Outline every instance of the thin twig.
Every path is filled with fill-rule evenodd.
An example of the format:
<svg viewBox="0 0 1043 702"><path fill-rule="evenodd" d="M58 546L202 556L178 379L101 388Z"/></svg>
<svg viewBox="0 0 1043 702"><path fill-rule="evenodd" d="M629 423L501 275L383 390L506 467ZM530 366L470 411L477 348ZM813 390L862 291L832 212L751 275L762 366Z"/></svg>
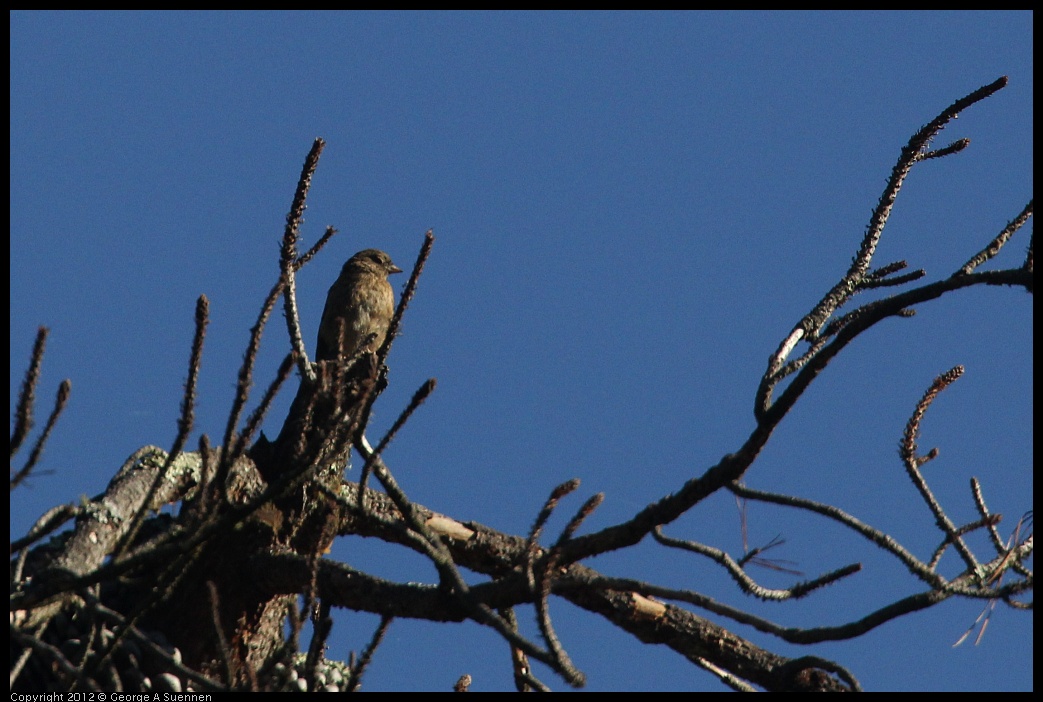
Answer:
<svg viewBox="0 0 1043 702"><path fill-rule="evenodd" d="M35 392L39 379L43 356L49 331L47 327L39 326L30 358L30 364L27 370L20 390L15 412L15 426L11 436L10 455L14 457L33 425L33 411L35 399Z"/></svg>

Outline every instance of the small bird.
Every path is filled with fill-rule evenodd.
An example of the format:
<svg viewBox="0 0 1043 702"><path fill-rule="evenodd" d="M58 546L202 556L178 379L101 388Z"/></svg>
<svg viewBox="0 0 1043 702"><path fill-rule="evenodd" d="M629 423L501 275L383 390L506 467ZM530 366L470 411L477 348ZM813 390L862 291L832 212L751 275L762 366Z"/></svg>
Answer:
<svg viewBox="0 0 1043 702"><path fill-rule="evenodd" d="M344 265L339 276L329 290L319 329L315 358L320 361L348 358L362 350L375 352L383 344L394 309L394 296L388 275L402 272L385 252L375 249L366 249L355 254ZM373 340L362 348L369 334L375 334Z"/></svg>

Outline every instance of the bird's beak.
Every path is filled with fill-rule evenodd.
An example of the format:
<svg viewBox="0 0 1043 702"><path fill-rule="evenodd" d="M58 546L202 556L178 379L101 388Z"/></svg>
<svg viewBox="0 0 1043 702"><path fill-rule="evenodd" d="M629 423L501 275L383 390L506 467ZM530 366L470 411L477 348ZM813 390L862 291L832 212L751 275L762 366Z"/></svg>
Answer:
<svg viewBox="0 0 1043 702"><path fill-rule="evenodd" d="M396 265L395 264L391 264L390 269L389 267L388 272L389 274L400 273L404 271Z"/></svg>

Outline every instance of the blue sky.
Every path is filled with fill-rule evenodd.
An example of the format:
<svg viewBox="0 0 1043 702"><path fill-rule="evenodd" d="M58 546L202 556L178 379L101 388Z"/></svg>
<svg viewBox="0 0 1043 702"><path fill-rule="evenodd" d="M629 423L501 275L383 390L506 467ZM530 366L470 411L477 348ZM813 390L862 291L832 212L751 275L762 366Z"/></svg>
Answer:
<svg viewBox="0 0 1043 702"><path fill-rule="evenodd" d="M429 227L438 239L390 360L392 383L377 405L372 433L389 426L421 382L436 376L438 389L385 454L404 490L431 510L523 534L554 485L578 476L583 485L561 508L554 529L593 492L607 494L588 530L618 522L734 451L753 428L753 397L769 354L846 269L898 153L913 132L956 99L1005 74L1010 86L961 115L937 140L972 139L967 152L914 168L877 252L876 265L901 258L941 279L982 248L1032 198L1032 16L1026 12L848 13L16 13L11 14L11 406L38 324L52 328L39 391L41 423L60 380L72 379L72 399L44 453L41 475L12 495L11 530L21 534L48 506L99 493L123 460L142 444L169 446L175 435L197 295L207 294L211 311L195 426L219 440L250 327L277 274L277 245L304 156L317 135L328 140L307 204L305 247L332 224L341 232L298 279L306 340L312 340L328 287L345 259L360 248L381 247L408 269ZM748 485L833 502L928 558L939 537L895 455L905 420L934 377L959 363L968 370L926 416L921 446L942 451L925 471L938 496L958 521L974 518L967 480L977 475L1006 532L1031 505L1031 298L1022 291L976 289L923 306L915 319L882 323L841 355L811 387L745 478ZM798 603L764 605L740 594L725 573L703 561L650 544L589 562L605 572L691 588L791 626L836 626L924 588L891 559L821 520L759 506L750 513L750 541L788 540L775 554L811 577L857 560L864 572ZM784 655L819 655L849 666L869 690L1027 690L1032 688L1032 614L997 608L981 646L950 647L981 611L980 602L949 602L847 642L800 649L735 624L734 631ZM494 634L477 626L396 621L365 682L368 690L447 689L465 672L479 691L511 689L508 651ZM719 683L663 647L648 647L560 600L552 608L563 644L596 690L719 690ZM402 549L355 539L338 546L333 556L386 577L434 583L433 567ZM719 495L666 530L741 554L738 520L732 499ZM330 657L363 647L377 621L372 615L340 614ZM257 379L262 387L289 346L278 318L267 328ZM1018 266L1029 241L1023 230L989 268ZM780 573L753 570L763 584L781 588L792 581ZM275 433L293 394L287 392L265 427ZM536 673L558 690L566 686L537 665ZM518 610L531 632L532 610Z"/></svg>

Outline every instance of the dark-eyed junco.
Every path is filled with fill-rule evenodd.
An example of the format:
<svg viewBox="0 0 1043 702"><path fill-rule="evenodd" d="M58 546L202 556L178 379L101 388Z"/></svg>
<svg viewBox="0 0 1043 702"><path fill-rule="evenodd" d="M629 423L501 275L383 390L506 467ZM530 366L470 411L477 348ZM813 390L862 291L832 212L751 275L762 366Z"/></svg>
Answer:
<svg viewBox="0 0 1043 702"><path fill-rule="evenodd" d="M339 276L329 290L319 329L315 358L320 361L334 360L339 357L348 358L361 350L376 351L384 341L394 310L394 294L387 277L391 274L402 272L385 252L375 249L367 249L357 253L346 262ZM360 348L370 334L375 334L374 338L364 349ZM345 337L341 340L337 335L342 332Z"/></svg>

